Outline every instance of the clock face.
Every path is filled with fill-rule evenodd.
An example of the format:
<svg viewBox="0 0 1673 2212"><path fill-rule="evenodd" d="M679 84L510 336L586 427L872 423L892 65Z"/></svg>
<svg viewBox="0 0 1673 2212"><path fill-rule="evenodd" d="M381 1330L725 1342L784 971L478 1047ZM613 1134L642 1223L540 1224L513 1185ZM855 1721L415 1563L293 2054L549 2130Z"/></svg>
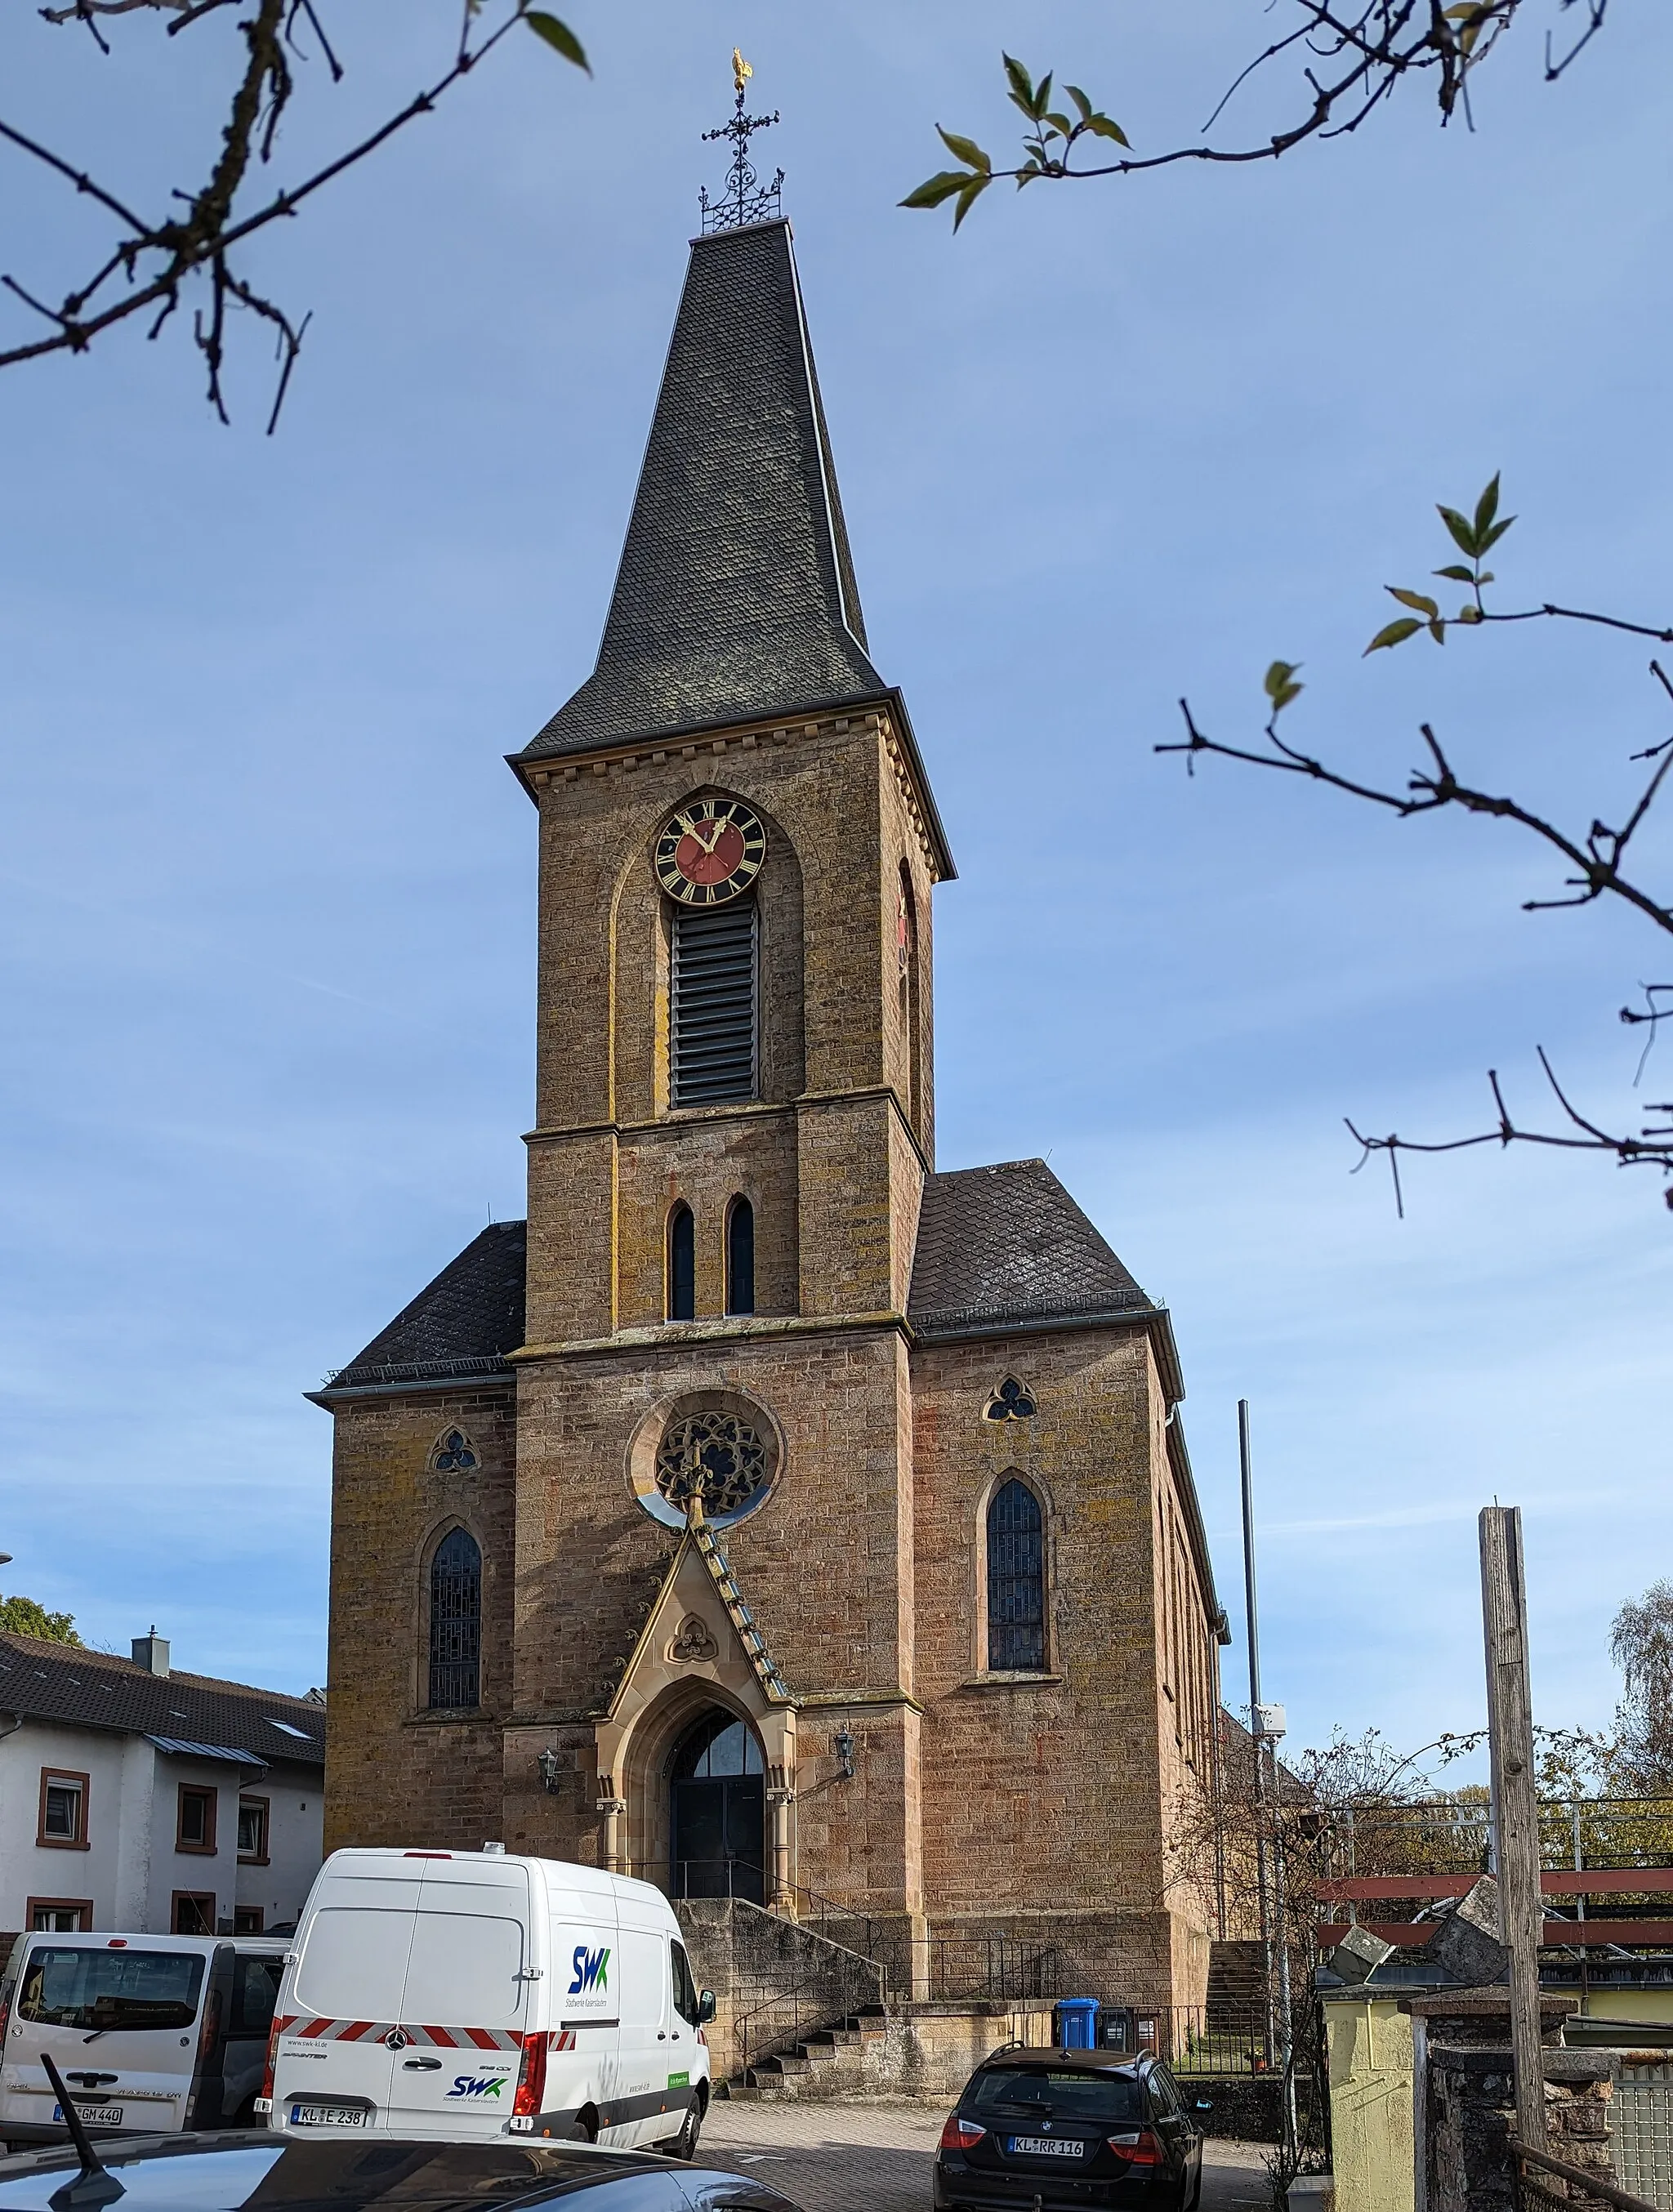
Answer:
<svg viewBox="0 0 1673 2212"><path fill-rule="evenodd" d="M736 799L698 800L672 814L658 839L654 855L657 877L667 895L687 906L712 906L735 897L752 883L766 854L766 835L763 824L751 809Z"/></svg>

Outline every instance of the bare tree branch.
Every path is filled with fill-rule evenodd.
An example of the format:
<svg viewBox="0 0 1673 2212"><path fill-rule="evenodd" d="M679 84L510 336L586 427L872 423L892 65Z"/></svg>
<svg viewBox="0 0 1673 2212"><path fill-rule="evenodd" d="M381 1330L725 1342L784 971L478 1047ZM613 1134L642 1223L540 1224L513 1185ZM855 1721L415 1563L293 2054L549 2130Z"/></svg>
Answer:
<svg viewBox="0 0 1673 2212"><path fill-rule="evenodd" d="M271 224L294 216L306 202L435 106L521 23L567 59L587 68L585 54L568 27L529 0L505 0L496 22L483 25L483 0L465 0L459 41L449 67L395 113L301 180L246 205L252 171L271 163L295 83L292 65L300 25L310 28L334 82L344 76L315 0L251 0L251 11L240 25L246 57L231 91L218 154L197 192L174 194L186 210L152 218L140 215L113 190L17 125L0 117L0 141L91 199L115 221L117 239L88 277L63 294L57 306L12 274L0 276L0 283L49 326L43 335L0 348L0 369L62 352L85 352L102 334L137 315L150 317L147 337L156 338L193 280L207 287L208 300L192 319L193 341L205 364L209 400L222 421L228 420L224 378L228 311L248 313L274 330L279 367L268 430L274 429L310 318L293 316L254 286L234 264L235 251ZM69 0L38 11L51 25L83 24L108 52L99 21L142 12L165 16L172 37L235 0Z"/></svg>

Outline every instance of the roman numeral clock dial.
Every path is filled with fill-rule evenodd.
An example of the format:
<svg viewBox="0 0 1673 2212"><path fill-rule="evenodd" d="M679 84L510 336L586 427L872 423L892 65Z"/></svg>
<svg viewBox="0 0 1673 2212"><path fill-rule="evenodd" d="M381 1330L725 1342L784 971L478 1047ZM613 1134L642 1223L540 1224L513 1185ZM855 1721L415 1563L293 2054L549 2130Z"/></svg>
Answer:
<svg viewBox="0 0 1673 2212"><path fill-rule="evenodd" d="M737 800L700 800L673 813L660 834L655 849L655 871L662 888L671 897L688 907L712 906L734 898L754 881L766 854L766 831L750 807Z"/></svg>

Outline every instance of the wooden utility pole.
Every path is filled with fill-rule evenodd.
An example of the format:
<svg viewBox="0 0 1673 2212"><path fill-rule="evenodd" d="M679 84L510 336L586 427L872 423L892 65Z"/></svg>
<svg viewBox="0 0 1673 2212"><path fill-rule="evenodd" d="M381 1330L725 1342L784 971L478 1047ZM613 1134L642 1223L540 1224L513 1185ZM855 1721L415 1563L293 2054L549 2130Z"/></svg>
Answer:
<svg viewBox="0 0 1673 2212"><path fill-rule="evenodd" d="M1520 1509L1483 1508L1479 1522L1493 1811L1502 1937L1510 1953L1510 2010L1518 2137L1533 2148L1546 2148L1547 2136L1541 2039L1538 1952L1542 1927L1537 1801L1536 1789L1525 1588Z"/></svg>

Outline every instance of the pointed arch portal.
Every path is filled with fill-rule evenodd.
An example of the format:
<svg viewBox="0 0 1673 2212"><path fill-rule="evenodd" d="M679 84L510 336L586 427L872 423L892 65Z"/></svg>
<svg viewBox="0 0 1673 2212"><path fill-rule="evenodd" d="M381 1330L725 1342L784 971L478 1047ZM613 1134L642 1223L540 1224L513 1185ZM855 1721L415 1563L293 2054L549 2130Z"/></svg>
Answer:
<svg viewBox="0 0 1673 2212"><path fill-rule="evenodd" d="M748 1722L729 1710L714 1706L703 1711L678 1741L670 1765L671 1891L685 1897L738 1897L758 1905L766 1901L765 1764L760 1741Z"/></svg>

